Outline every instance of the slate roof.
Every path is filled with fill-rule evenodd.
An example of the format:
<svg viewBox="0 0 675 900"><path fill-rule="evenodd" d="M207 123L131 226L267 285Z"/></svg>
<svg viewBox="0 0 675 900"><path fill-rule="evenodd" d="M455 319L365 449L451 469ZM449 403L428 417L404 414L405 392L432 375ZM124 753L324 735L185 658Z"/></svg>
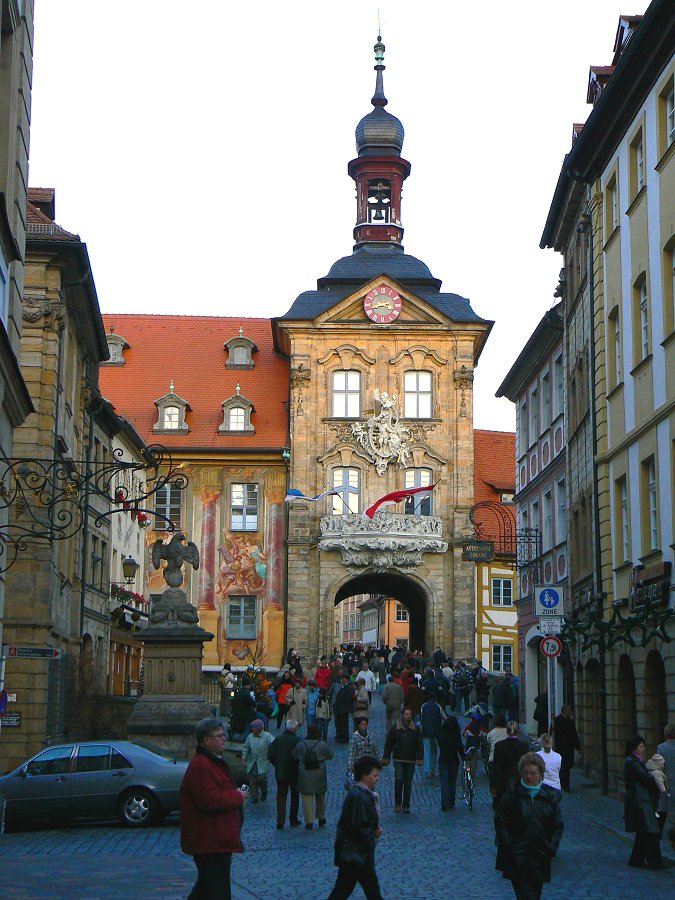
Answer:
<svg viewBox="0 0 675 900"><path fill-rule="evenodd" d="M125 415L146 442L174 447L222 450L244 448L283 448L287 442L286 403L288 399L288 363L274 351L270 319L252 318L108 313L103 316L106 332L112 327L130 346L124 352L125 364L121 366L101 366L99 379L101 392L114 405L116 413ZM154 401L166 395L172 379L177 394L188 402L191 409L185 414L189 433L153 432L152 428L158 418ZM221 402L235 394L238 381L242 395L254 404L251 421L255 428L255 434L235 432L218 434L218 427L223 421ZM258 349L253 355L254 369L226 369L225 341L238 335L240 323L245 337L254 341Z"/></svg>
<svg viewBox="0 0 675 900"><path fill-rule="evenodd" d="M304 320L313 318L322 313L364 284L380 275L387 275L403 285L410 287L414 294L456 322L486 322L472 310L469 300L456 294L440 292L441 282L432 275L426 264L414 257L404 253L401 247L389 246L364 245L355 249L353 253L336 261L327 274L317 282L317 290L303 292L298 296L289 310L280 319Z"/></svg>

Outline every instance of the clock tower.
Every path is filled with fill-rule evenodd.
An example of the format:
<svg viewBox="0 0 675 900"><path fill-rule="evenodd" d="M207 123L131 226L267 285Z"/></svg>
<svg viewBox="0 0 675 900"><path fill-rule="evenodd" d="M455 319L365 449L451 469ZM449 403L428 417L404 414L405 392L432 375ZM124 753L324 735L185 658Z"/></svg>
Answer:
<svg viewBox="0 0 675 900"><path fill-rule="evenodd" d="M469 515L473 502L472 378L492 323L475 314L467 298L441 291L441 283L422 261L404 252L401 212L402 187L412 168L402 155L404 129L399 119L387 112L383 82L384 46L379 36L375 48L376 85L371 110L356 126L356 155L347 168L356 185L357 212L352 253L336 261L313 289L299 294L286 314L272 320L276 350L290 361L288 486L309 497L322 496L315 502L296 498L287 504L286 647L293 647L310 661L342 641L335 631L335 604L359 595L396 600L409 615L411 648L432 651L437 645L453 656L466 658L475 654L474 569L461 559L463 539L473 530ZM416 494L408 503L378 510L370 520L362 512L386 493L434 485L431 495Z"/></svg>

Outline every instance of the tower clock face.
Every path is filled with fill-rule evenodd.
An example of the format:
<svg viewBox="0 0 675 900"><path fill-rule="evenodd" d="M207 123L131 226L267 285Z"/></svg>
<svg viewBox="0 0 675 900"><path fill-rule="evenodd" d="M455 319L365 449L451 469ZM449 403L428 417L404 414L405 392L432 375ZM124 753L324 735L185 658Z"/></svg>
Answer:
<svg viewBox="0 0 675 900"><path fill-rule="evenodd" d="M367 293L364 299L364 312L371 320L377 324L385 324L390 323L397 319L401 311L402 301L399 295L392 288L385 284L381 284Z"/></svg>

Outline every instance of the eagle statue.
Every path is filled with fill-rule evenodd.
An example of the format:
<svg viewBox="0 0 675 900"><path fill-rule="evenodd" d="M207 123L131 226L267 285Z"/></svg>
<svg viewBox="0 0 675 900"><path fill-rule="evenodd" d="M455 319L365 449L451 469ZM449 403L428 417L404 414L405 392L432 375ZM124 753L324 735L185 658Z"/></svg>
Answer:
<svg viewBox="0 0 675 900"><path fill-rule="evenodd" d="M186 542L186 535L177 531L168 544L159 539L153 543L151 551L152 563L155 569L160 569L162 559L167 561L163 572L163 576L168 585L173 588L178 588L182 584L183 578L182 567L184 563L192 565L196 571L199 567L199 552L197 546L191 541Z"/></svg>

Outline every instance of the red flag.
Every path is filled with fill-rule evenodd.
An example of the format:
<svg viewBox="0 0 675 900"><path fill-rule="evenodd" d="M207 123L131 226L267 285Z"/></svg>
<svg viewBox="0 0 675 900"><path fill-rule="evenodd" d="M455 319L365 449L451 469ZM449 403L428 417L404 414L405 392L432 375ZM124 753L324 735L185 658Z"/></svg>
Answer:
<svg viewBox="0 0 675 900"><path fill-rule="evenodd" d="M429 492L434 489L437 483L432 484L432 485L395 491L385 495L379 499L372 505L364 511L364 515L372 519L379 506L386 503L397 503L405 499L418 493Z"/></svg>

